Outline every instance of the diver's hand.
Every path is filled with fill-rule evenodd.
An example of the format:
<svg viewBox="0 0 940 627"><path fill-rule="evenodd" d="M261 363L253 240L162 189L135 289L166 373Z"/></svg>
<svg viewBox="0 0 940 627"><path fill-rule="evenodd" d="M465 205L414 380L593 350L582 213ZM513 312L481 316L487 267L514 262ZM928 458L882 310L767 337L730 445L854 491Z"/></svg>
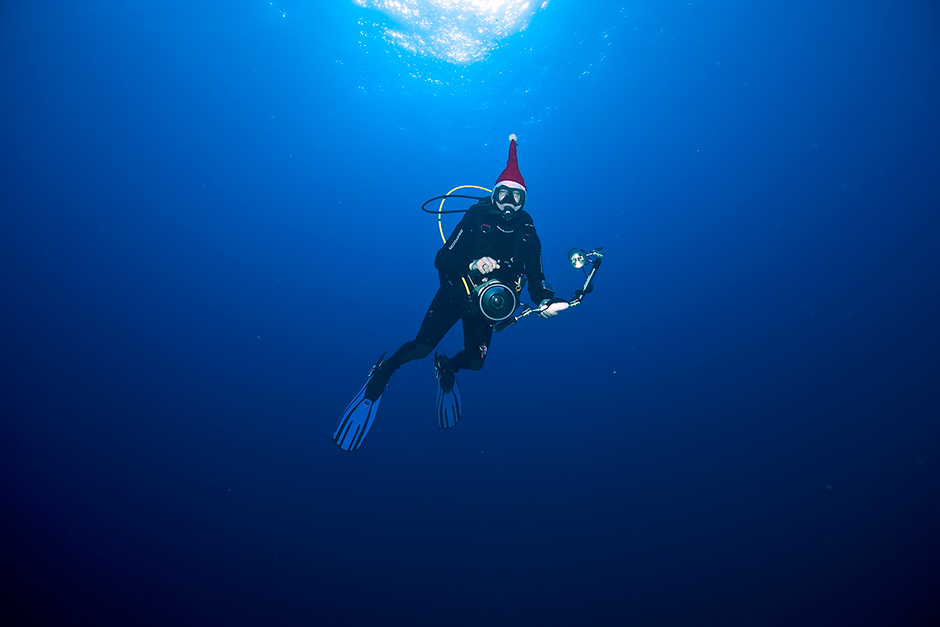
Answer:
<svg viewBox="0 0 940 627"><path fill-rule="evenodd" d="M545 299L540 303L538 312L539 316L546 319L555 316L559 312L569 307L569 303L561 299Z"/></svg>
<svg viewBox="0 0 940 627"><path fill-rule="evenodd" d="M496 270L500 267L496 260L490 257L484 257L473 261L470 265L470 270L479 272L480 274L485 275Z"/></svg>

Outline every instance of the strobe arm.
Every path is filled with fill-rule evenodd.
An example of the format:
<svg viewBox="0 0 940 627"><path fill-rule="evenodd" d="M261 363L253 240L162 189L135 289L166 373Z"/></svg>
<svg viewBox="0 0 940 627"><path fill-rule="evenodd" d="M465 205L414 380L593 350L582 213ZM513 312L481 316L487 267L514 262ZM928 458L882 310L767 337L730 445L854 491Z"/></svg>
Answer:
<svg viewBox="0 0 940 627"><path fill-rule="evenodd" d="M581 288L575 291L575 297L567 302L569 307L579 306L585 296L593 291L593 282L604 256L601 251L604 248L600 247L589 252L579 248L572 248L568 254L571 265L576 268L583 268L587 263L591 263L591 270L586 275L585 281ZM494 330L498 332L533 314L542 310L526 304L521 313L495 325ZM563 299L552 299L553 302L564 302Z"/></svg>

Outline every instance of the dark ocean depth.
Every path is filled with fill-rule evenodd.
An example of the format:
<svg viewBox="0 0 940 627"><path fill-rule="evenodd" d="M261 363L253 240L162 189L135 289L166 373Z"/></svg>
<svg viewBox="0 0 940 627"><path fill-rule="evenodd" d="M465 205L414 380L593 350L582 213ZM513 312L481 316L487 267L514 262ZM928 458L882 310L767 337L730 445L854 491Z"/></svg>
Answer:
<svg viewBox="0 0 940 627"><path fill-rule="evenodd" d="M928 626L940 623L940 10L927 0L659 1L380 0L8 1L0 9L0 498L2 625L815 626ZM409 362L391 379L372 430L357 452L341 451L330 437L376 358L413 338L439 284L434 258L442 242L436 217L420 211L423 201L465 184L492 188L505 164L512 132L543 252L544 272L561 296L571 299L585 278L565 256L570 247L604 248L604 263L582 305L546 320L533 316L494 336L483 370L457 373L465 413L452 430L436 425L434 359ZM439 346L451 356L463 347L459 323ZM461 216L448 214L441 227L448 236ZM449 200L444 209L467 209L472 201Z"/></svg>

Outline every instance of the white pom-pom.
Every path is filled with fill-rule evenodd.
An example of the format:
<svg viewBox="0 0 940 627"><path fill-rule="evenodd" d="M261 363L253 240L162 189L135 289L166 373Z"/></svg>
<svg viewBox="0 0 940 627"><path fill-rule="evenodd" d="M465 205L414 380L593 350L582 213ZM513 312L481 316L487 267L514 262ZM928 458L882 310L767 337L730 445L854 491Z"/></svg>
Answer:
<svg viewBox="0 0 940 627"><path fill-rule="evenodd" d="M509 140L512 141L516 141L518 144L518 139L516 135L514 134L510 134L509 136Z"/></svg>

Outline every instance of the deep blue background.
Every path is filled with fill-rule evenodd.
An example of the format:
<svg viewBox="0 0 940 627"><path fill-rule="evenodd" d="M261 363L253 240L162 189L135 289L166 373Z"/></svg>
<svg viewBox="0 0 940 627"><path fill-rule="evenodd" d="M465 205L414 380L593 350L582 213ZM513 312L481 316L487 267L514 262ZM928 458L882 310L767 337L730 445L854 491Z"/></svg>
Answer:
<svg viewBox="0 0 940 627"><path fill-rule="evenodd" d="M460 68L402 53L383 42L371 22L382 16L343 2L6 2L0 12L0 182L2 186L0 364L4 624L817 625L936 625L940 550L940 218L940 11L933 2L554 1L484 62ZM519 160L544 248L546 274L562 294L572 293L582 277L564 259L569 246L606 247L596 290L581 307L549 321L528 320L495 337L484 371L459 374L467 413L456 430L436 428L431 360L407 364L392 380L373 431L358 454L339 452L329 436L376 356L412 337L436 287L437 222L417 209L422 201L462 184L491 185L504 165L509 132L520 136ZM457 330L442 345L451 354L461 347Z"/></svg>

